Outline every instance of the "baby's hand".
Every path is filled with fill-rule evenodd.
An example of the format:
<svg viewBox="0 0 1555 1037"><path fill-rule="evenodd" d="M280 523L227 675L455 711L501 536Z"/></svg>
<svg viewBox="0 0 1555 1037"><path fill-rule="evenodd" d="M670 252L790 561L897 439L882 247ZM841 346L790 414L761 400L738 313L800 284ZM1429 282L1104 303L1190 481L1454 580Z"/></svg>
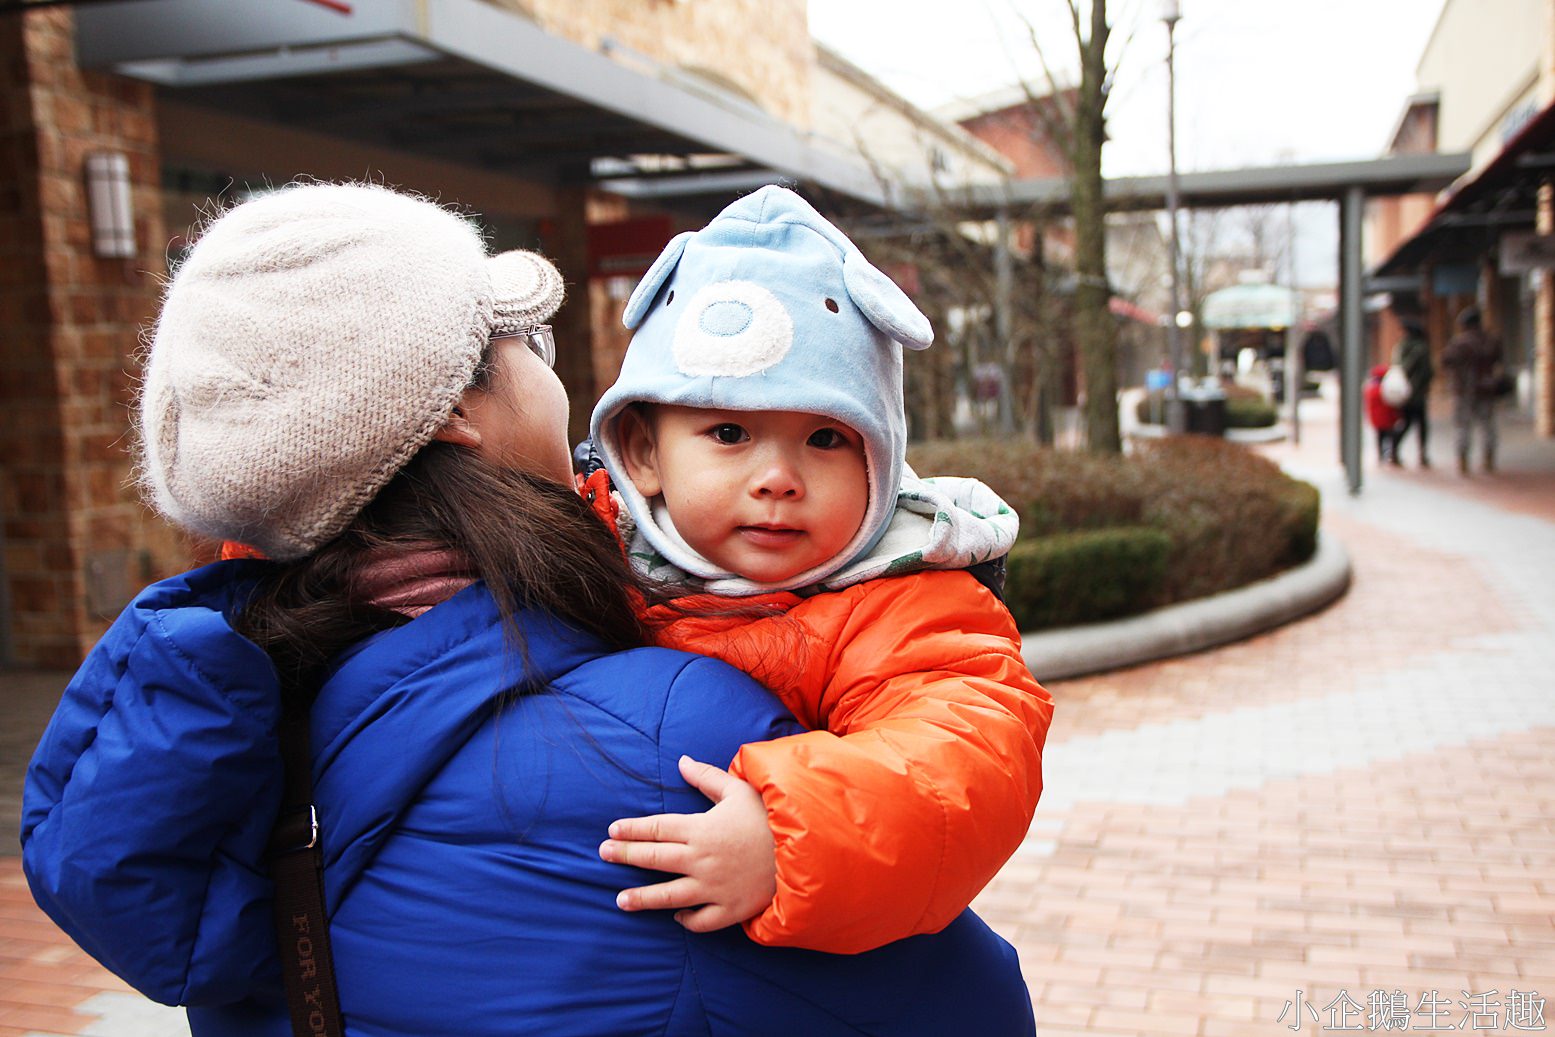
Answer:
<svg viewBox="0 0 1555 1037"><path fill-rule="evenodd" d="M610 838L599 847L600 857L606 861L678 874L682 877L653 885L626 889L617 896L617 906L626 911L678 909L674 919L692 932L706 932L737 924L763 911L776 893L775 847L763 801L753 787L722 769L681 756L678 766L683 778L715 803L703 814L669 814L618 820L610 825Z"/></svg>

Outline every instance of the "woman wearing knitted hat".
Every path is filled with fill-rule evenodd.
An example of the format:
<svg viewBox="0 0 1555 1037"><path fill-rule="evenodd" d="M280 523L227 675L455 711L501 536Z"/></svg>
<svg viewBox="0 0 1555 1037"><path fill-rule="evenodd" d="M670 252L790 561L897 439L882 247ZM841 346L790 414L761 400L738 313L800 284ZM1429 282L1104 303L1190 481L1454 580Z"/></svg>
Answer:
<svg viewBox="0 0 1555 1037"><path fill-rule="evenodd" d="M968 912L940 932L849 957L759 948L738 929L691 935L667 913L621 913L615 893L651 876L599 859L599 835L614 818L707 808L676 774L680 755L725 763L742 744L797 731L795 721L750 678L714 660L649 647L632 602L639 590L616 541L569 486L565 396L552 371L548 319L561 303L561 278L546 260L523 251L490 258L471 225L438 206L378 187L304 184L237 205L208 228L171 282L147 360L141 404L145 485L160 511L187 530L256 545L269 560L223 561L146 588L112 626L71 683L29 769L23 820L24 867L38 903L88 951L151 998L188 1007L193 1034L286 1034L268 849L284 799L281 743L305 717L316 822L302 831L322 846L323 895L346 1034L671 1034L1032 1033L1031 1009L1012 950ZM329 1032L306 982L291 1007L296 1032ZM293 964L306 980L321 975L312 937L297 924Z"/></svg>

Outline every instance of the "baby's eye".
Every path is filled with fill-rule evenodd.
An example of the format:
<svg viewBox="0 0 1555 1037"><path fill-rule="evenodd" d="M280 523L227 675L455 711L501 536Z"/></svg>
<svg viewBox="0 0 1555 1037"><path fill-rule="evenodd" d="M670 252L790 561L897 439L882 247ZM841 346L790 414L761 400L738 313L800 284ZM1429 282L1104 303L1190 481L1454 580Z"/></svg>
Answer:
<svg viewBox="0 0 1555 1037"><path fill-rule="evenodd" d="M718 442L731 445L739 443L748 438L746 431L741 426L730 423L725 423L715 426L711 431L712 437Z"/></svg>
<svg viewBox="0 0 1555 1037"><path fill-rule="evenodd" d="M822 428L812 433L807 440L808 445L826 450L836 449L847 445L847 438L840 430L833 428Z"/></svg>

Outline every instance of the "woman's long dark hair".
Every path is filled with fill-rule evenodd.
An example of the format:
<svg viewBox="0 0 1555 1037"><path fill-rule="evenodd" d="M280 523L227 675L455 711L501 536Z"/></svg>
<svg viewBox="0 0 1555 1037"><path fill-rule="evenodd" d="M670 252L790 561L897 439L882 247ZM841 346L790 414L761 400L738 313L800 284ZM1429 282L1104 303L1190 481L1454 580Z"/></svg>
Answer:
<svg viewBox="0 0 1555 1037"><path fill-rule="evenodd" d="M571 487L488 463L470 449L436 440L422 449L372 500L344 532L306 558L272 566L235 622L236 629L264 649L275 664L285 694L311 700L327 666L344 650L375 633L408 622L402 614L370 604L355 591L362 569L386 548L445 548L462 555L469 575L484 582L496 602L511 646L528 667L518 614L531 608L598 637L610 649L647 645L650 637L633 605L640 586L614 536Z"/></svg>

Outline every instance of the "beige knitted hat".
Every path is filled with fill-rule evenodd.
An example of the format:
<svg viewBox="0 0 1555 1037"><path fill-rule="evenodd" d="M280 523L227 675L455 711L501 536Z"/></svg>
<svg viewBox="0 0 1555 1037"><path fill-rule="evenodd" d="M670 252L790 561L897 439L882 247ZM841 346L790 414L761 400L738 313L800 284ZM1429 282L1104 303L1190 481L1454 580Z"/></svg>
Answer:
<svg viewBox="0 0 1555 1037"><path fill-rule="evenodd" d="M488 257L479 233L469 222L435 204L382 187L351 184L299 184L241 203L211 223L172 278L151 344L140 402L144 482L155 505L167 518L203 536L244 542L281 561L304 556L342 531L365 505L446 421L471 379L491 335L544 322L559 308L564 293L560 274L544 257L521 251Z"/></svg>

